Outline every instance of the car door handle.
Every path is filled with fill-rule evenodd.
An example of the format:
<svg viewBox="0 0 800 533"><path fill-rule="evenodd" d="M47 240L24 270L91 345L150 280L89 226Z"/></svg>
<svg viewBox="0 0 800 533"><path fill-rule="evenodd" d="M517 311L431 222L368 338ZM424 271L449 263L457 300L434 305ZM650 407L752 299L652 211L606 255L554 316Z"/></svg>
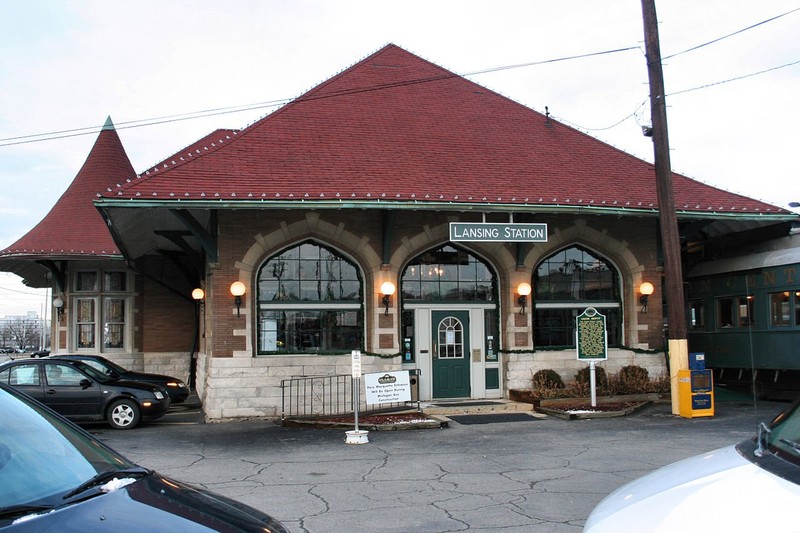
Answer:
<svg viewBox="0 0 800 533"><path fill-rule="evenodd" d="M49 389L45 392L48 394L56 394L57 391L53 389Z"/></svg>

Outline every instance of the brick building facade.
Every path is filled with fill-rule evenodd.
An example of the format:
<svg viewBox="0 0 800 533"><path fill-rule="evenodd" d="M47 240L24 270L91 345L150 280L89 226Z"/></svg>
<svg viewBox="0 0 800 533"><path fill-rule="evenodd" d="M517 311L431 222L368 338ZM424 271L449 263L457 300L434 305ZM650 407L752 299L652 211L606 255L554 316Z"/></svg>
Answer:
<svg viewBox="0 0 800 533"><path fill-rule="evenodd" d="M364 372L408 369L418 373L420 399L507 397L509 389L530 387L532 372L553 368L568 382L585 363L576 360L574 316L591 306L607 317L609 373L631 363L647 368L653 376L665 373L663 300L656 185L653 166L421 59L391 44L242 131L218 130L141 174L133 174L112 124L104 130L75 182L92 184L65 195L96 215L94 231L105 232L108 252L59 250L38 242L45 228L38 227L0 254L0 269L17 272L33 286L52 286L64 303L57 326L56 352L88 351L104 354L134 368L184 376L194 384L209 419L281 416L281 381L290 377L349 374L351 350L362 350ZM782 209L674 174L675 196L683 234L730 219L778 223L794 217ZM452 241L449 228L452 222L546 225L545 241ZM656 288L645 307L640 300L640 286L647 281ZM238 301L230 292L235 281L244 286ZM202 300L192 300L192 289L202 289ZM48 234L65 230L51 225ZM121 161L109 163L108 152Z"/></svg>

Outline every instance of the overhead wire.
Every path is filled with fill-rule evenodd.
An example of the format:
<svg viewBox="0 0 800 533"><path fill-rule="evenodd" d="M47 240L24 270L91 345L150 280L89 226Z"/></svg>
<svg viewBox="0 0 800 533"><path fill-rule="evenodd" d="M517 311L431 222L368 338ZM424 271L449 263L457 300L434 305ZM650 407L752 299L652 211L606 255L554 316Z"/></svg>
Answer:
<svg viewBox="0 0 800 533"><path fill-rule="evenodd" d="M789 63L755 72L728 79L710 83L692 88L672 92L667 94L667 97L694 91L711 87L756 76L759 75L785 68L795 65L800 64L800 59Z"/></svg>
<svg viewBox="0 0 800 533"><path fill-rule="evenodd" d="M800 8L796 8L748 26L744 28L691 47L682 51L664 56L662 56L661 61L669 59L691 52L734 36L774 21L796 12L800 11ZM691 88L673 92L666 95L667 97L699 90L719 85L752 77L784 68L798 64L800 60L752 73ZM597 128L586 128L567 121L560 117L554 117L563 122L584 131L605 131L613 128L621 124L630 118L636 116L646 103L646 99L645 102L641 104L630 114L608 126Z"/></svg>
<svg viewBox="0 0 800 533"><path fill-rule="evenodd" d="M305 101L373 91L420 83L425 83L462 76L471 76L533 66L610 54L633 50L642 50L639 46L628 47L524 63L490 68L461 74L450 74L370 87L356 88L329 93L300 97ZM264 102L223 107L185 113L120 122L115 125L116 129L125 129L169 123L280 106L295 100L290 97ZM37 134L0 138L0 147L38 142L92 134L96 133L102 128L98 126L91 126ZM682 55L721 41L781 18L800 10L796 8L733 32L681 51L662 57L662 61ZM676 92L670 93L674 95L694 91L755 76L797 64L797 61L753 73ZM614 128L637 114L643 103L632 112L609 126L598 128L580 128L587 131L602 131ZM559 118L563 122L568 122Z"/></svg>
<svg viewBox="0 0 800 533"><path fill-rule="evenodd" d="M662 61L690 52L697 50L704 47L718 42L728 38L781 18L798 11L800 11L800 8L796 8L789 11L762 21L751 25L736 31L695 46L689 48L680 52L678 52L662 57Z"/></svg>
<svg viewBox="0 0 800 533"><path fill-rule="evenodd" d="M308 101L374 91L423 83L427 83L464 76L471 76L519 68L605 55L627 51L641 49L637 46L622 48L543 60L519 64L496 67L459 74L452 73L388 84L384 84L366 87L359 87L326 93L304 95L298 99L286 98L258 103L216 108L205 110L115 123L115 128L119 130L195 119L280 106L293 101ZM4 138L0 138L0 147L46 141L92 134L99 132L102 126L93 126Z"/></svg>

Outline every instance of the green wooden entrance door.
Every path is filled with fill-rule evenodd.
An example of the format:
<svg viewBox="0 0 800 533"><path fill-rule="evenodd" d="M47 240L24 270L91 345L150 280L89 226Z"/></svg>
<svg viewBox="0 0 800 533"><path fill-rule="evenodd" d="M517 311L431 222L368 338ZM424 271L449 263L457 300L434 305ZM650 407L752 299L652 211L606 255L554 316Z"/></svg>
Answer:
<svg viewBox="0 0 800 533"><path fill-rule="evenodd" d="M470 376L469 315L468 311L432 311L432 338L433 398L455 398L470 397Z"/></svg>

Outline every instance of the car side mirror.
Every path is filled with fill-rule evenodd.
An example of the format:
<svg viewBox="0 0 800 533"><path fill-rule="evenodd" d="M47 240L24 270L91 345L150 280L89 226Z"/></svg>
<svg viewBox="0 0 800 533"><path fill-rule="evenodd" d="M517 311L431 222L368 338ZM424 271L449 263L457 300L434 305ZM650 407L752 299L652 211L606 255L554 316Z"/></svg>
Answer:
<svg viewBox="0 0 800 533"><path fill-rule="evenodd" d="M110 370L107 371L107 375L113 379L118 380L120 379L120 376L116 371L108 369Z"/></svg>
<svg viewBox="0 0 800 533"><path fill-rule="evenodd" d="M83 379L80 381L80 385L82 389L86 389L92 386L92 382L88 379Z"/></svg>

